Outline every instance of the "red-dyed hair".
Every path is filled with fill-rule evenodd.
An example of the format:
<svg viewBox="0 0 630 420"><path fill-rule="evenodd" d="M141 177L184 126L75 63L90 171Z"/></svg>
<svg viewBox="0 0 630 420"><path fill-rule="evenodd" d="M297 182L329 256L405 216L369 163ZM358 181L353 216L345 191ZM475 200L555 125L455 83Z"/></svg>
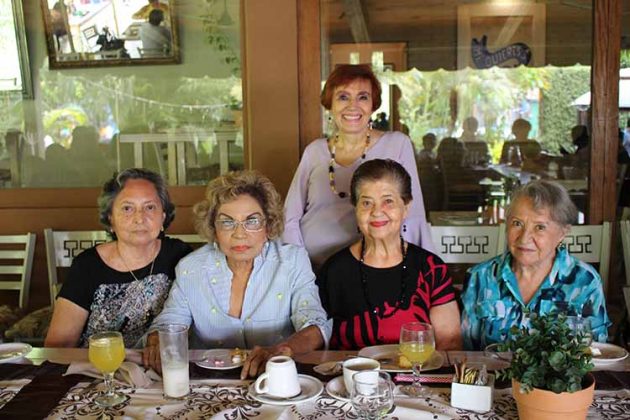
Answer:
<svg viewBox="0 0 630 420"><path fill-rule="evenodd" d="M342 64L337 66L329 76L323 89L321 95L321 103L325 109L330 110L332 106L333 94L336 88L347 85L357 80L366 80L371 84L372 92L372 111L377 110L381 104L381 95L382 91L380 83L372 71L369 65L363 64L356 65L346 64Z"/></svg>

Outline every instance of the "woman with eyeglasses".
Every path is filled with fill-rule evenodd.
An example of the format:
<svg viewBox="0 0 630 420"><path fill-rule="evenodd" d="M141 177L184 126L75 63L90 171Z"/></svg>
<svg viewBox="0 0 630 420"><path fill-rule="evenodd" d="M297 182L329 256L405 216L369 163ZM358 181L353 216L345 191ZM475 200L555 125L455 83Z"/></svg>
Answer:
<svg viewBox="0 0 630 420"><path fill-rule="evenodd" d="M232 172L209 182L204 200L194 207L196 230L210 242L184 258L176 268L176 279L162 312L153 322L151 329L155 329L164 324L182 324L191 326L191 348L234 348L253 349L242 368L241 377L254 376L264 370L268 357L281 354L290 356L322 347L328 342L332 328L322 307L307 253L303 248L282 243L279 239L283 231L284 221L281 198L269 179L253 171ZM158 334L154 332L148 335L144 355L144 364L160 370Z"/></svg>

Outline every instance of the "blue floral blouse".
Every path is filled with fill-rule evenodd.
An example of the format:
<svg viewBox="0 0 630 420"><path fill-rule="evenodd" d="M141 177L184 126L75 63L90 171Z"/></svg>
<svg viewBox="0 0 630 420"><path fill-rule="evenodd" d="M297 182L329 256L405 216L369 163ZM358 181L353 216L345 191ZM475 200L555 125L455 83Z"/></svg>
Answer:
<svg viewBox="0 0 630 420"><path fill-rule="evenodd" d="M605 342L607 338L607 328L611 323L607 314L601 279L596 270L590 265L572 257L564 247L560 247L556 254L552 269L528 304L524 303L519 290L516 277L511 268L512 255L508 252L478 265L470 269L467 285L462 297L463 307L461 326L465 350L481 350L490 344L505 341L509 336L509 329L513 326L528 326L529 320L524 314L524 310L541 314L552 312L563 312L570 316L582 316L590 320L594 340Z"/></svg>

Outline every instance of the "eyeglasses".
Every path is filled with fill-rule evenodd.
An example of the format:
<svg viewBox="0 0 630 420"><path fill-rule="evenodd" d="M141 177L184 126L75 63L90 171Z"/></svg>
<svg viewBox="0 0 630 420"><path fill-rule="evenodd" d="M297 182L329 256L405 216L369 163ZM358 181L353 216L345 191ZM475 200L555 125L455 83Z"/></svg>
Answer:
<svg viewBox="0 0 630 420"><path fill-rule="evenodd" d="M256 217L252 217L242 221L238 221L231 219L221 219L217 220L215 224L218 230L222 231L229 232L236 230L237 226L241 225L245 231L250 232L260 232L264 227L266 221L262 218Z"/></svg>

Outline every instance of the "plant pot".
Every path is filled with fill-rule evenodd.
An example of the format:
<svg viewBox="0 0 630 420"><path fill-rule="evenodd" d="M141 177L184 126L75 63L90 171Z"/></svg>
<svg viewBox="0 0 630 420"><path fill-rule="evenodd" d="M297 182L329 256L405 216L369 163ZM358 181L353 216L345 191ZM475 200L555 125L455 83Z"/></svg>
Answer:
<svg viewBox="0 0 630 420"><path fill-rule="evenodd" d="M595 381L593 376L589 372L583 382L583 389L574 393L565 392L558 394L546 390L534 389L528 393L520 393L520 383L512 379L512 394L517 403L519 419L524 420L580 420L586 418L588 409L593 400Z"/></svg>

